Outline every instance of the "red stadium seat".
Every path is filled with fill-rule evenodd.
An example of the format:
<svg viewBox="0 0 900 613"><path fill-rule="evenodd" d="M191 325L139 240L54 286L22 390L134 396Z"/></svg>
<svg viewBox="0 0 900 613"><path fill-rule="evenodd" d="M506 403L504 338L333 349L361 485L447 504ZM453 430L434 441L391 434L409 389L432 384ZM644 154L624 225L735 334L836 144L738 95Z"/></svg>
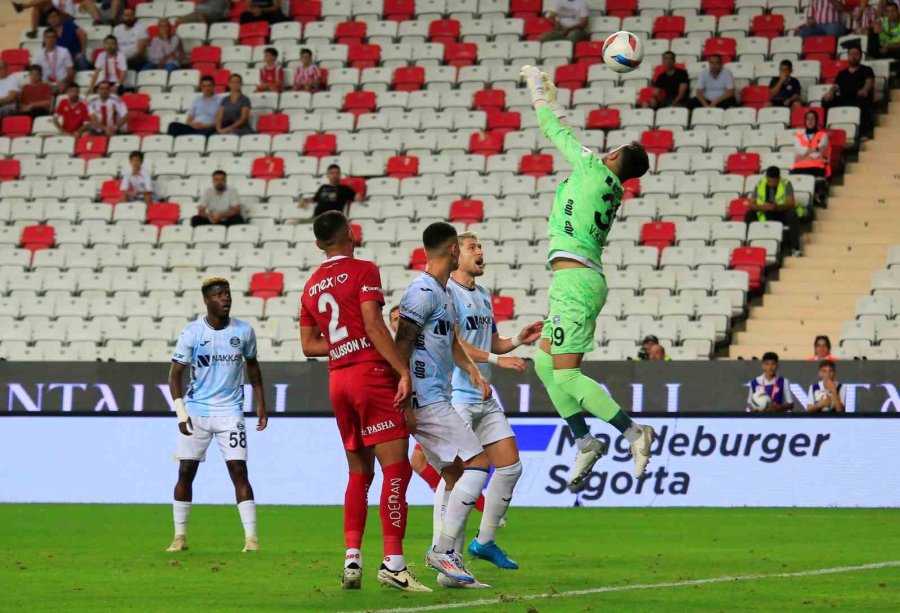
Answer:
<svg viewBox="0 0 900 613"><path fill-rule="evenodd" d="M763 37L770 39L782 36L784 29L784 16L780 14L767 14L754 15L751 22L750 32L751 36Z"/></svg>
<svg viewBox="0 0 900 613"><path fill-rule="evenodd" d="M607 0L606 5L606 14L609 16L622 18L634 16L637 11L637 0Z"/></svg>
<svg viewBox="0 0 900 613"><path fill-rule="evenodd" d="M337 24L335 31L336 44L343 44L347 45L364 43L367 37L367 26L366 22L360 21L345 21Z"/></svg>
<svg viewBox="0 0 900 613"><path fill-rule="evenodd" d="M290 132L289 117L286 113L271 113L259 116L257 126L257 133L271 135L284 134Z"/></svg>
<svg viewBox="0 0 900 613"><path fill-rule="evenodd" d="M335 134L311 134L305 139L303 154L309 156L317 157L319 158L331 155L335 152L337 147L336 138Z"/></svg>
<svg viewBox="0 0 900 613"><path fill-rule="evenodd" d="M487 130L507 132L520 130L521 125L521 116L519 112L511 111L489 111L487 114Z"/></svg>
<svg viewBox="0 0 900 613"><path fill-rule="evenodd" d="M519 174L537 177L539 177L553 173L553 156L549 154L529 154L521 157L519 168Z"/></svg>
<svg viewBox="0 0 900 613"><path fill-rule="evenodd" d="M388 159L386 167L386 173L389 177L403 179L416 176L418 175L419 161L418 157L414 156L398 155Z"/></svg>
<svg viewBox="0 0 900 613"><path fill-rule="evenodd" d="M579 89L583 87L587 79L588 71L588 66L584 64L569 64L556 67L554 74L554 80L558 88L565 88L573 90Z"/></svg>
<svg viewBox="0 0 900 613"><path fill-rule="evenodd" d="M812 36L803 39L802 48L803 58L807 60L813 60L822 62L834 59L837 39L833 36Z"/></svg>
<svg viewBox="0 0 900 613"><path fill-rule="evenodd" d="M380 64L381 58L381 53L380 46L376 44L353 44L348 46L348 66L359 69L375 67Z"/></svg>
<svg viewBox="0 0 900 613"><path fill-rule="evenodd" d="M505 90L499 89L480 90L474 94L473 103L473 109L487 112L502 111L506 106L506 101Z"/></svg>
<svg viewBox="0 0 900 613"><path fill-rule="evenodd" d="M512 17L517 18L523 18L537 16L543 12L543 0L511 0L509 4L509 12Z"/></svg>
<svg viewBox="0 0 900 613"><path fill-rule="evenodd" d="M251 177L266 180L284 178L284 173L285 161L280 157L269 156L254 159L251 169Z"/></svg>
<svg viewBox="0 0 900 613"><path fill-rule="evenodd" d="M670 130L658 129L643 131L639 142L643 145L647 152L658 155L664 153L670 152L674 147L674 133Z"/></svg>
<svg viewBox="0 0 900 613"><path fill-rule="evenodd" d="M268 22L264 21L257 21L239 25L239 45L257 46L265 44L269 36L270 26Z"/></svg>
<svg viewBox="0 0 900 613"><path fill-rule="evenodd" d="M477 58L477 45L473 43L450 43L444 45L444 63L451 66L460 67L473 65Z"/></svg>
<svg viewBox="0 0 900 613"><path fill-rule="evenodd" d="M546 17L536 16L527 16L523 18L524 22L524 27L523 32L526 40L531 41L536 41L540 39L543 34L554 29L553 24Z"/></svg>
<svg viewBox="0 0 900 613"><path fill-rule="evenodd" d="M683 37L685 27L685 17L681 16L674 15L670 16L660 16L655 19L653 25L653 38L658 39L666 39L670 40Z"/></svg>
<svg viewBox="0 0 900 613"><path fill-rule="evenodd" d="M620 114L618 109L605 109L601 108L590 111L587 118L586 125L586 129L596 129L609 130L618 129L620 125Z"/></svg>
<svg viewBox="0 0 900 613"><path fill-rule="evenodd" d="M468 224L482 222L484 215L484 205L482 200L463 199L457 200L451 203L448 219L453 222Z"/></svg>
<svg viewBox="0 0 900 613"><path fill-rule="evenodd" d="M759 247L740 247L733 250L731 258L731 268L735 270L743 270L749 273L749 290L756 293L762 289L766 258L766 252L765 248Z"/></svg>
<svg viewBox="0 0 900 613"><path fill-rule="evenodd" d="M0 135L10 138L15 138L27 136L31 134L33 119L28 116L21 116L14 115L3 118L0 124Z"/></svg>
<svg viewBox="0 0 900 613"><path fill-rule="evenodd" d="M654 96L661 100L664 96L664 90L651 86L640 88L638 95L638 106L642 106L648 103Z"/></svg>
<svg viewBox="0 0 900 613"><path fill-rule="evenodd" d="M703 14L716 17L720 17L733 14L735 11L735 0L701 0L701 10Z"/></svg>
<svg viewBox="0 0 900 613"><path fill-rule="evenodd" d="M144 114L142 115L129 115L127 119L127 129L131 134L139 136L145 136L153 134L158 134L160 131L160 117L157 115Z"/></svg>
<svg viewBox="0 0 900 613"><path fill-rule="evenodd" d="M201 71L205 68L216 69L221 62L221 48L217 46L199 46L192 49L190 55L190 63L193 68Z"/></svg>
<svg viewBox="0 0 900 613"><path fill-rule="evenodd" d="M455 19L441 19L430 22L429 29L428 35L431 43L447 44L457 42L459 38L461 29L460 22Z"/></svg>
<svg viewBox="0 0 900 613"><path fill-rule="evenodd" d="M283 274L279 272L268 271L266 272L258 272L252 275L250 282L249 289L251 296L266 299L279 296L283 293L284 287L284 278Z"/></svg>
<svg viewBox="0 0 900 613"><path fill-rule="evenodd" d="M354 246L360 246L363 242L364 238L363 233L363 229L361 225L356 223L350 223L350 228L354 238Z"/></svg>
<svg viewBox="0 0 900 613"><path fill-rule="evenodd" d="M513 297L498 295L493 295L491 299L495 322L507 321L513 319L515 312L515 302Z"/></svg>
<svg viewBox="0 0 900 613"><path fill-rule="evenodd" d="M0 159L0 182L16 180L21 176L21 161L14 159Z"/></svg>
<svg viewBox="0 0 900 613"><path fill-rule="evenodd" d="M7 73L10 74L22 71L30 64L30 52L26 49L7 49L0 52L0 60L6 62L7 66Z"/></svg>
<svg viewBox="0 0 900 613"><path fill-rule="evenodd" d="M124 103L130 114L144 114L150 112L150 97L148 94L140 93L128 93L121 96L122 103Z"/></svg>
<svg viewBox="0 0 900 613"><path fill-rule="evenodd" d="M121 181L114 179L103 182L101 187L100 196L100 200L105 203L114 205L120 203L123 197L123 194L120 187Z"/></svg>
<svg viewBox="0 0 900 613"><path fill-rule="evenodd" d="M357 194L361 194L365 198L367 188L365 178L359 177L342 177L340 180L340 184L352 188Z"/></svg>
<svg viewBox="0 0 900 613"><path fill-rule="evenodd" d="M415 4L414 0L384 0L383 9L383 15L386 20L395 21L404 21L412 19L415 13Z"/></svg>
<svg viewBox="0 0 900 613"><path fill-rule="evenodd" d="M376 107L376 93L367 91L353 91L346 94L344 100L344 110L352 114L357 117L361 114L374 112Z"/></svg>
<svg viewBox="0 0 900 613"><path fill-rule="evenodd" d="M740 95L742 106L758 109L769 106L770 100L770 95L769 88L764 85L750 85L741 89Z"/></svg>
<svg viewBox="0 0 900 613"><path fill-rule="evenodd" d="M107 136L82 136L76 141L74 153L78 157L85 160L95 159L106 156L108 141Z"/></svg>
<svg viewBox="0 0 900 613"><path fill-rule="evenodd" d="M833 173L842 173L844 164L843 161L843 154L847 144L847 139L846 132L841 129L828 129L829 143L829 165Z"/></svg>
<svg viewBox="0 0 900 613"><path fill-rule="evenodd" d="M588 66L602 62L602 53L603 41L581 41L576 44L574 56L576 64L583 64Z"/></svg>
<svg viewBox="0 0 900 613"><path fill-rule="evenodd" d="M635 178L627 181L623 183L623 187L624 193L623 200L625 200L636 197L640 196L641 192L641 188L640 179Z"/></svg>
<svg viewBox="0 0 900 613"><path fill-rule="evenodd" d="M750 206L750 198L740 198L731 200L728 206L728 210L727 214L729 221L738 222L743 222L746 214Z"/></svg>
<svg viewBox="0 0 900 613"><path fill-rule="evenodd" d="M703 47L702 59L706 60L711 54L718 54L722 56L724 64L732 61L736 54L736 40L731 38L719 37L713 37L706 40Z"/></svg>
<svg viewBox="0 0 900 613"><path fill-rule="evenodd" d="M208 74L213 78L216 93L222 93L226 91L231 74L231 71L227 69L219 69L218 68L209 70Z"/></svg>
<svg viewBox="0 0 900 613"><path fill-rule="evenodd" d="M427 262L427 259L424 248L417 248L413 250L411 255L409 268L413 270L424 270Z"/></svg>
<svg viewBox="0 0 900 613"><path fill-rule="evenodd" d="M801 107L797 108L793 108L791 112L791 128L802 128L805 124L805 116L808 111L816 112L819 118L818 126L824 126L826 117L824 108L820 107Z"/></svg>
<svg viewBox="0 0 900 613"><path fill-rule="evenodd" d="M392 81L392 86L395 91L404 91L408 92L422 89L425 79L425 69L420 66L410 66L406 67L399 67L394 70Z"/></svg>
<svg viewBox="0 0 900 613"><path fill-rule="evenodd" d="M820 62L821 79L823 83L830 84L834 82L834 80L838 73L847 68L849 64L847 60L828 60Z"/></svg>
<svg viewBox="0 0 900 613"><path fill-rule="evenodd" d="M661 251L665 248L674 245L676 234L676 225L672 222L650 222L643 224L641 231L641 244L646 246L655 247Z"/></svg>
<svg viewBox="0 0 900 613"><path fill-rule="evenodd" d="M166 202L154 202L149 205L146 210L146 222L151 225L161 228L165 226L177 224L180 218L180 205L176 203Z"/></svg>
<svg viewBox="0 0 900 613"><path fill-rule="evenodd" d="M310 22L317 21L321 18L321 2L318 0L295 0L290 3L291 19L304 25Z"/></svg>
<svg viewBox="0 0 900 613"><path fill-rule="evenodd" d="M33 252L38 250L47 249L53 246L55 239L55 230L53 226L47 225L31 225L24 228L21 235L21 247L29 250Z"/></svg>
<svg viewBox="0 0 900 613"><path fill-rule="evenodd" d="M761 162L759 154L755 153L740 152L729 155L726 164L725 172L728 174L737 174L745 176L749 176L760 172Z"/></svg>
<svg viewBox="0 0 900 613"><path fill-rule="evenodd" d="M503 148L505 134L493 131L483 131L474 133L471 135L469 143L469 152L473 154L478 154L488 156L499 153Z"/></svg>

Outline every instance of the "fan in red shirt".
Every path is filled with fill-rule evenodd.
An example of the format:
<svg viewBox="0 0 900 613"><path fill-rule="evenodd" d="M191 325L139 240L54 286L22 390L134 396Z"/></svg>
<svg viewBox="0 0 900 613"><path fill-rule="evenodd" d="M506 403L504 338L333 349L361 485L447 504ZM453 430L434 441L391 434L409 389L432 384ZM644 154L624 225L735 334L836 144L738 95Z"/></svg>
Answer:
<svg viewBox="0 0 900 613"><path fill-rule="evenodd" d="M79 135L88 129L89 112L85 101L80 98L79 89L78 85L73 82L68 85L66 91L66 97L59 102L52 120L57 129L62 133L74 135Z"/></svg>
<svg viewBox="0 0 900 613"><path fill-rule="evenodd" d="M273 47L265 48L264 55L264 64L260 67L259 74L259 78L260 82L256 92L279 92L283 91L284 85L284 69L277 63L278 55L278 51Z"/></svg>
<svg viewBox="0 0 900 613"><path fill-rule="evenodd" d="M408 366L400 358L382 316L384 300L379 271L374 263L353 258L354 238L348 221L342 213L333 211L318 216L312 224L317 246L324 251L327 258L306 283L301 300L300 319L301 345L306 356L329 356L329 387L331 402L349 465L349 479L345 494L344 529L347 552L342 582L345 589L359 589L362 575L361 545L367 514L367 493L374 476L374 458L378 459L384 475L379 510L383 530L384 560L378 573L378 581L384 585L407 591L428 591L406 567L402 546L407 520L406 492L412 472L408 457L409 432L404 414L412 387Z"/></svg>

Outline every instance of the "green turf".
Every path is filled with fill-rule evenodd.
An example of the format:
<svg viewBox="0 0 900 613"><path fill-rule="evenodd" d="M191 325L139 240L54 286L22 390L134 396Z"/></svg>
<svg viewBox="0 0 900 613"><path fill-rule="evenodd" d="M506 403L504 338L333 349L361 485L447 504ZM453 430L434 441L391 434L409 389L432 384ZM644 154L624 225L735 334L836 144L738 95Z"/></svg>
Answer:
<svg viewBox="0 0 900 613"><path fill-rule="evenodd" d="M759 573L781 573L900 559L900 510L782 509L513 509L499 540L522 566L520 571L500 571L481 561L469 565L479 579L494 585L494 590L437 590L432 594L411 595L380 588L373 578L380 559L380 532L376 510L372 508L364 552L367 565L363 591L345 592L338 587L343 548L339 507L260 507L259 518L262 551L256 555L241 554L242 532L235 507L194 507L189 530L191 550L174 555L163 552L171 538L171 515L169 506L43 505L0 505L0 611L156 610L160 611L369 610L505 597L499 604L461 609L465 611L753 611L820 610L900 611L900 567L810 577L778 578L721 584L597 594L518 602L508 598L597 587ZM435 588L434 574L421 567L431 524L429 508L412 508L407 553L421 579Z"/></svg>

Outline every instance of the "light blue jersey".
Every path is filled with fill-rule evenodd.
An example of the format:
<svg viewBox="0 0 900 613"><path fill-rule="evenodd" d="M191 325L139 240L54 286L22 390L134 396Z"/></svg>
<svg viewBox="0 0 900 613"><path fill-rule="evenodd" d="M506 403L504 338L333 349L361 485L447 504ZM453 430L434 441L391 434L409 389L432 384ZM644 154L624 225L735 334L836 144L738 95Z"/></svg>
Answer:
<svg viewBox="0 0 900 613"><path fill-rule="evenodd" d="M192 416L230 417L243 415L244 359L255 359L257 352L255 333L250 324L231 317L227 326L220 330L213 329L203 316L187 325L180 334L172 360L191 367L191 378L190 385L184 397L187 411Z"/></svg>
<svg viewBox="0 0 900 613"><path fill-rule="evenodd" d="M487 352L491 352L493 335L496 331L493 314L491 295L488 290L478 285L471 289L455 281L451 277L447 287L452 299L457 313L460 332L460 338L472 346ZM457 404L465 404L480 403L484 401L481 389L473 386L468 373L455 366L452 381L452 403ZM485 380L490 381L491 365L487 363L477 363Z"/></svg>
<svg viewBox="0 0 900 613"><path fill-rule="evenodd" d="M413 408L417 408L440 402L450 403L451 388L450 381L454 366L452 350L454 327L457 322L456 312L450 294L433 275L426 272L414 280L407 289L400 303L400 317L409 320L421 328L410 361L410 367L414 388Z"/></svg>

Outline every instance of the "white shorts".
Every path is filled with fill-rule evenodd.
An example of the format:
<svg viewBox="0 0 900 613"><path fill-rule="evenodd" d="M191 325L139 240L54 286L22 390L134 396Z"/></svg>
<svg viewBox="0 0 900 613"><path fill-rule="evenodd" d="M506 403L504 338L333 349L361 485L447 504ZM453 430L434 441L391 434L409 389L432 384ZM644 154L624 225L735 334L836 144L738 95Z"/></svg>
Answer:
<svg viewBox="0 0 900 613"><path fill-rule="evenodd" d="M189 437L179 431L176 449L176 458L180 460L192 460L205 461L206 452L214 435L225 462L237 460L247 461L247 441L245 421L243 416L221 417L197 416L191 416L193 431Z"/></svg>
<svg viewBox="0 0 900 613"><path fill-rule="evenodd" d="M465 462L483 452L481 444L469 425L453 408L449 402L439 402L415 409L416 425L413 436L421 445L428 463L439 471L445 467L454 463L456 456Z"/></svg>
<svg viewBox="0 0 900 613"><path fill-rule="evenodd" d="M502 409L495 399L492 398L485 402L466 404L455 402L452 406L456 411L470 426L482 445L485 446L507 438L514 437L513 431Z"/></svg>

